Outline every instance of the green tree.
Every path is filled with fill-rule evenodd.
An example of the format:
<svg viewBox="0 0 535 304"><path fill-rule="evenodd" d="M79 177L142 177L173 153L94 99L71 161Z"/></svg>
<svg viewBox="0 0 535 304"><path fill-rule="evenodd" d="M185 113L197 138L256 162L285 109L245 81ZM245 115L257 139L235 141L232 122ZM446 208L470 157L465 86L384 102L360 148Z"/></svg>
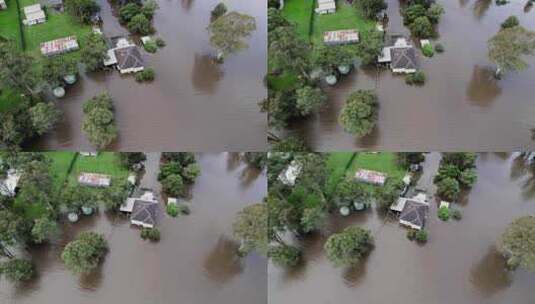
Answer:
<svg viewBox="0 0 535 304"><path fill-rule="evenodd" d="M382 11L386 9L387 9L387 5L384 0L360 0L358 1L353 1L353 5L354 5L359 9L360 9L366 18L374 20L376 19L378 14Z"/></svg>
<svg viewBox="0 0 535 304"><path fill-rule="evenodd" d="M39 102L29 109L29 112L33 128L33 129L38 135L42 135L53 129L61 117L61 111L52 103Z"/></svg>
<svg viewBox="0 0 535 304"><path fill-rule="evenodd" d="M388 211L390 207L399 197L404 185L402 181L398 180L387 179L387 180L384 186L378 189L377 194L376 192L377 198L376 203L377 207L380 211L384 212Z"/></svg>
<svg viewBox="0 0 535 304"><path fill-rule="evenodd" d="M119 159L121 163L125 168L130 169L131 169L136 165L145 161L146 159L146 154L142 152L119 152Z"/></svg>
<svg viewBox="0 0 535 304"><path fill-rule="evenodd" d="M63 56L58 56L56 57L46 57L42 71L42 75L41 77L49 86L53 88L63 84L63 80L64 76L77 74L78 70L77 63L74 59Z"/></svg>
<svg viewBox="0 0 535 304"><path fill-rule="evenodd" d="M119 15L120 21L124 23L128 23L133 17L141 13L141 8L137 3L131 2L121 7L119 11Z"/></svg>
<svg viewBox="0 0 535 304"><path fill-rule="evenodd" d="M82 130L88 137L90 142L99 149L103 149L113 142L118 136L118 130L116 126L114 114L113 110L114 110L111 97L105 92L92 98L84 103L83 109L84 115L84 119L82 125Z"/></svg>
<svg viewBox="0 0 535 304"><path fill-rule="evenodd" d="M227 9L226 5L222 2L221 2L217 4L211 12L211 21L213 21L227 13L228 10Z"/></svg>
<svg viewBox="0 0 535 304"><path fill-rule="evenodd" d="M418 152L399 152L397 153L396 154L396 161L398 165L405 169L409 169L409 167L413 164L419 164L425 161L425 157L424 153Z"/></svg>
<svg viewBox="0 0 535 304"><path fill-rule="evenodd" d="M144 1L141 8L141 12L148 20L152 20L155 13L155 12L159 7L158 3L154 0L147 0L145 1Z"/></svg>
<svg viewBox="0 0 535 304"><path fill-rule="evenodd" d="M183 179L180 175L176 174L171 174L161 181L162 186L163 190L167 195L176 197L177 196L181 196L184 194L185 188Z"/></svg>
<svg viewBox="0 0 535 304"><path fill-rule="evenodd" d="M367 65L376 63L378 57L381 53L384 45L383 33L377 30L370 30L362 33L362 40L357 46L357 55L361 60L363 64Z"/></svg>
<svg viewBox="0 0 535 304"><path fill-rule="evenodd" d="M512 15L513 16L510 16L501 24L501 28L504 29L511 28L519 25L520 24L518 19L516 16Z"/></svg>
<svg viewBox="0 0 535 304"><path fill-rule="evenodd" d="M85 42L82 46L80 51L80 55L81 61L85 66L88 71L93 72L103 68L104 64L104 61L107 57L107 52L108 48L104 39L103 36L97 33L91 33L86 37Z"/></svg>
<svg viewBox="0 0 535 304"><path fill-rule="evenodd" d="M152 27L150 21L144 14L140 13L131 18L127 25L128 30L133 33L136 34L146 35L152 32Z"/></svg>
<svg viewBox="0 0 535 304"><path fill-rule="evenodd" d="M270 32L275 29L281 27L290 26L290 22L285 18L280 10L273 8L269 8L268 11L268 32Z"/></svg>
<svg viewBox="0 0 535 304"><path fill-rule="evenodd" d="M499 240L497 246L498 250L507 260L507 265L512 269L519 267L523 268L531 272L535 272L535 216L523 216L513 221L507 228Z"/></svg>
<svg viewBox="0 0 535 304"><path fill-rule="evenodd" d="M493 63L497 65L496 75L499 76L503 73L511 71L520 71L525 69L528 65L523 58L525 56L531 56L535 54L535 32L527 30L521 26L514 26L516 27L506 28L501 30L493 37L489 41L489 58Z"/></svg>
<svg viewBox="0 0 535 304"><path fill-rule="evenodd" d="M247 163L252 166L258 169L262 170L265 166L267 161L267 157L266 153L262 152L245 152L244 154L244 158Z"/></svg>
<svg viewBox="0 0 535 304"><path fill-rule="evenodd" d="M65 9L68 13L76 18L79 22L86 23L91 23L91 17L96 13L100 11L100 7L96 1L92 0L65 0L64 3Z"/></svg>
<svg viewBox="0 0 535 304"><path fill-rule="evenodd" d="M346 101L346 104L342 110L339 119L340 122L346 131L359 137L362 137L371 133L377 123L378 107L377 97L373 91L367 90L358 90L350 95Z"/></svg>
<svg viewBox="0 0 535 304"><path fill-rule="evenodd" d="M31 230L32 239L35 243L39 244L49 240L59 232L59 228L57 223L53 220L46 217L36 219L34 224Z"/></svg>
<svg viewBox="0 0 535 304"><path fill-rule="evenodd" d="M183 169L181 174L183 178L185 183L190 184L194 182L196 178L200 175L200 168L198 164L196 163L191 163L193 164L189 164L185 167Z"/></svg>
<svg viewBox="0 0 535 304"><path fill-rule="evenodd" d="M351 226L344 229L342 232L331 235L327 240L324 246L328 259L336 266L353 266L359 263L363 257L371 251L373 247L373 238L369 230L363 229L357 226Z"/></svg>
<svg viewBox="0 0 535 304"><path fill-rule="evenodd" d="M102 201L107 211L119 211L120 205L124 203L129 195L132 186L126 181L122 182L114 182L110 187L103 189L99 196L98 200Z"/></svg>
<svg viewBox="0 0 535 304"><path fill-rule="evenodd" d="M18 282L27 281L34 277L35 273L35 269L33 264L29 261L22 259L12 259L0 265L0 274L3 274L9 280L13 282Z"/></svg>
<svg viewBox="0 0 535 304"><path fill-rule="evenodd" d="M236 12L231 12L219 17L208 26L208 30L210 35L210 43L218 52L218 58L223 59L230 54L231 54L248 47L248 45L243 39L247 37L256 29L256 22L254 17Z"/></svg>
<svg viewBox="0 0 535 304"><path fill-rule="evenodd" d="M438 182L437 185L437 194L442 198L449 201L455 201L458 197L460 192L460 188L459 183L456 179L450 177L446 177Z"/></svg>
<svg viewBox="0 0 535 304"><path fill-rule="evenodd" d="M355 51L351 49L346 46L332 46L322 45L314 50L314 56L313 58L314 64L322 68L325 73L330 74L335 72L337 67L345 65L347 66L352 65L355 55Z"/></svg>
<svg viewBox="0 0 535 304"><path fill-rule="evenodd" d="M445 13L443 6L438 3L433 3L427 10L427 14L426 14L432 24L438 24L442 15Z"/></svg>
<svg viewBox="0 0 535 304"><path fill-rule="evenodd" d="M8 40L9 41L0 41L0 82L4 88L5 87L22 91L30 95L35 95L37 92L35 88L39 81L38 74L34 69L34 59L29 55L20 51L12 41Z"/></svg>
<svg viewBox="0 0 535 304"><path fill-rule="evenodd" d="M107 251L107 243L102 235L92 232L83 232L78 235L76 239L68 243L61 254L62 259L68 269L75 273L89 273L96 268L101 261Z"/></svg>
<svg viewBox="0 0 535 304"><path fill-rule="evenodd" d="M301 115L305 116L309 115L320 108L327 101L327 97L325 93L319 88L308 86L297 88L296 93L296 106Z"/></svg>
<svg viewBox="0 0 535 304"><path fill-rule="evenodd" d="M415 5L410 5L403 11L404 23L405 25L409 25L413 23L417 18L422 17L427 15L427 13L426 9L423 5L417 4L413 4Z"/></svg>
<svg viewBox="0 0 535 304"><path fill-rule="evenodd" d="M233 237L241 243L240 250L241 254L247 254L253 250L255 250L264 255L268 255L268 209L266 203L257 203L246 207L239 212L232 226L233 228Z"/></svg>
<svg viewBox="0 0 535 304"><path fill-rule="evenodd" d="M294 25L274 28L268 35L268 52L270 57L270 61L276 68L300 75L306 79L310 78L308 71L310 68L310 45L299 38Z"/></svg>
<svg viewBox="0 0 535 304"><path fill-rule="evenodd" d="M433 36L434 35L434 31L433 26L428 17L427 16L423 16L415 19L409 26L411 33L415 36L419 38L428 38Z"/></svg>
<svg viewBox="0 0 535 304"><path fill-rule="evenodd" d="M271 151L276 152L307 152L310 150L309 149L304 142L304 141L299 138L295 136L289 136L285 138L277 140L276 142L272 144Z"/></svg>
<svg viewBox="0 0 535 304"><path fill-rule="evenodd" d="M281 266L286 267L291 267L296 266L299 262L301 258L301 251L297 248L293 246L285 245L279 245L277 246L273 246L269 248L269 256L274 263Z"/></svg>

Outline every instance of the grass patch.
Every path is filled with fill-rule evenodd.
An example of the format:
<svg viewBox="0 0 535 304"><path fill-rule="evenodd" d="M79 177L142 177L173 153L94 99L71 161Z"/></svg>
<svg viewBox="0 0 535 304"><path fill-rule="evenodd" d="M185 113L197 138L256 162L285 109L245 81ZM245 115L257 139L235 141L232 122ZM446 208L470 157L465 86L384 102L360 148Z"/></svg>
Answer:
<svg viewBox="0 0 535 304"><path fill-rule="evenodd" d="M326 190L327 196L331 196L334 192L339 182L345 177L346 173L346 167L350 161L354 162L353 157L354 152L336 152L330 154L326 164L330 174L327 181ZM349 167L351 168L352 164Z"/></svg>
<svg viewBox="0 0 535 304"><path fill-rule="evenodd" d="M31 26L25 26L24 28L27 50L34 55L41 55L40 50L40 43L69 36L76 36L80 47L85 36L86 36L92 31L90 26L78 23L76 20L66 13L60 13L50 9L47 12L47 21L44 23ZM68 56L79 56L78 52L70 52Z"/></svg>
<svg viewBox="0 0 535 304"><path fill-rule="evenodd" d="M365 19L359 9L354 7L343 0L341 1L337 1L336 13L332 14L316 15L314 22L312 40L315 43L323 43L323 32L330 31L346 29L356 29L361 33L375 28L375 22Z"/></svg>
<svg viewBox="0 0 535 304"><path fill-rule="evenodd" d="M126 180L130 172L120 164L118 154L113 152L99 152L97 157L87 156L79 156L69 177L69 184L74 186L78 184L77 179L80 173L84 172L89 173L95 173L111 175L112 177L112 184L114 180Z"/></svg>
<svg viewBox="0 0 535 304"><path fill-rule="evenodd" d="M292 22L296 24L297 28L296 29L299 36L305 41L309 41L309 35L311 31L311 25L314 12L315 0L286 0L282 12L283 16Z"/></svg>
<svg viewBox="0 0 535 304"><path fill-rule="evenodd" d="M7 8L6 10L0 10L0 36L9 39L14 40L19 48L21 47L21 39L18 16L17 13L17 5L15 0L6 0Z"/></svg>
<svg viewBox="0 0 535 304"><path fill-rule="evenodd" d="M8 111L16 107L23 99L21 95L16 93L9 89L5 89L0 91L0 113L3 113Z"/></svg>
<svg viewBox="0 0 535 304"><path fill-rule="evenodd" d="M396 157L394 153L383 152L379 153L369 153L363 152L359 153L352 165L351 169L347 171L351 174L353 174L359 169L365 169L377 171L387 174L389 179L397 179L401 180L406 173L404 169L398 166L396 161Z"/></svg>
<svg viewBox="0 0 535 304"><path fill-rule="evenodd" d="M57 191L61 190L64 184L68 177L68 171L72 162L76 155L76 152L56 151L54 152L46 152L47 157L51 159L52 163L51 168L54 181L54 187Z"/></svg>
<svg viewBox="0 0 535 304"><path fill-rule="evenodd" d="M298 79L297 75L287 72L285 72L280 75L276 76L272 75L269 75L267 79L270 88L276 91L283 91L293 89L296 85L298 81Z"/></svg>

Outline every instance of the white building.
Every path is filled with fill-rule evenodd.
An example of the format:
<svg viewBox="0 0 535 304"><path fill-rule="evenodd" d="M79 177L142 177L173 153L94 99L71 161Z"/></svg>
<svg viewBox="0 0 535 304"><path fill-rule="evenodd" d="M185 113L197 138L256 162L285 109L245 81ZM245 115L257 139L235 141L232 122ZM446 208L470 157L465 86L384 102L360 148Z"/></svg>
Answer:
<svg viewBox="0 0 535 304"><path fill-rule="evenodd" d="M33 25L46 22L46 16L43 10L42 9L40 4L35 4L28 6L24 7L24 11L26 18L23 22L24 24L29 25Z"/></svg>
<svg viewBox="0 0 535 304"><path fill-rule="evenodd" d="M290 164L278 177L280 181L284 184L289 186L293 186L302 169L302 166L294 160Z"/></svg>
<svg viewBox="0 0 535 304"><path fill-rule="evenodd" d="M41 53L46 56L52 56L69 52L74 51L79 49L79 46L75 36L70 36L68 37L61 38L41 43L40 46Z"/></svg>
<svg viewBox="0 0 535 304"><path fill-rule="evenodd" d="M318 14L322 14L335 13L336 11L336 4L335 0L318 0L318 6L315 10L316 13Z"/></svg>
<svg viewBox="0 0 535 304"><path fill-rule="evenodd" d="M0 9L5 10L3 9L7 9L7 6L5 0L0 0Z"/></svg>

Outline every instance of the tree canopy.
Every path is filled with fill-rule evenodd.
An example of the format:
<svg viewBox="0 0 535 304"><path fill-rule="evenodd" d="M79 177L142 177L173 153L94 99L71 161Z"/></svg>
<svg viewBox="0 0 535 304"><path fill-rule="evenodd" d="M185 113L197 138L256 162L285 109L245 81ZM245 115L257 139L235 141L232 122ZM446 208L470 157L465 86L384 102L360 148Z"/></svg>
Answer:
<svg viewBox="0 0 535 304"><path fill-rule="evenodd" d="M231 54L248 47L248 44L243 40L247 37L256 29L256 22L254 17L236 12L229 12L219 17L208 26L208 30L210 34L210 42L214 48L216 48L218 52L218 57L223 58Z"/></svg>
<svg viewBox="0 0 535 304"><path fill-rule="evenodd" d="M102 235L92 232L83 232L78 235L76 239L67 244L62 253L61 257L68 269L75 273L81 274L90 272L96 268L104 256L107 250L107 243Z"/></svg>
<svg viewBox="0 0 535 304"><path fill-rule="evenodd" d="M489 58L498 68L497 73L503 72L518 71L523 70L529 66L524 59L525 56L531 56L535 54L535 32L528 30L521 26L513 26L502 29L493 37L489 41Z"/></svg>
<svg viewBox="0 0 535 304"><path fill-rule="evenodd" d="M357 226L349 226L339 233L334 234L329 237L324 246L328 259L336 266L353 266L359 263L363 257L370 252L373 247L373 238L371 235L369 230L366 230Z"/></svg>
<svg viewBox="0 0 535 304"><path fill-rule="evenodd" d="M535 216L524 216L515 220L510 224L502 235L499 241L497 247L500 252L507 260L507 265L511 268L521 267L531 272L535 272Z"/></svg>
<svg viewBox="0 0 535 304"><path fill-rule="evenodd" d="M359 137L362 137L371 133L376 124L378 115L378 105L377 98L374 92L369 90L359 90L354 92L347 98L346 103L340 115L339 120L346 131Z"/></svg>

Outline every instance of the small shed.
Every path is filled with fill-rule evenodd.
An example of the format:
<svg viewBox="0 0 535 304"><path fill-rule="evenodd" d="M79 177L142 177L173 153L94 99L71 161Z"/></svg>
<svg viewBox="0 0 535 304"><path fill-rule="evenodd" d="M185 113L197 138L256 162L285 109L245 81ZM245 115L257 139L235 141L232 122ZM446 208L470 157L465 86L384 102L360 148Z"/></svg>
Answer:
<svg viewBox="0 0 535 304"><path fill-rule="evenodd" d="M336 11L336 4L335 0L318 0L318 6L315 10L316 13L318 14L322 14L335 13Z"/></svg>
<svg viewBox="0 0 535 304"><path fill-rule="evenodd" d="M81 173L78 178L78 179L79 184L86 186L93 187L109 187L111 184L111 177L108 175L93 173Z"/></svg>
<svg viewBox="0 0 535 304"><path fill-rule="evenodd" d="M359 42L359 32L354 29L347 29L343 30L330 31L324 32L323 38L325 45L343 45L355 43Z"/></svg>
<svg viewBox="0 0 535 304"><path fill-rule="evenodd" d="M384 173L376 171L364 169L360 169L356 171L355 175L355 179L358 181L367 183L380 186L383 186L386 181L387 176Z"/></svg>
<svg viewBox="0 0 535 304"><path fill-rule="evenodd" d="M79 46L75 36L70 36L61 38L41 43L40 46L41 53L46 56L52 56L69 52L74 51L79 49Z"/></svg>
<svg viewBox="0 0 535 304"><path fill-rule="evenodd" d="M43 10L42 9L40 4L36 4L28 6L27 6L23 8L26 18L23 22L24 24L29 25L33 25L46 22L46 16Z"/></svg>
<svg viewBox="0 0 535 304"><path fill-rule="evenodd" d="M7 9L7 5L5 1L6 0L0 0L0 9L5 10L3 9Z"/></svg>

